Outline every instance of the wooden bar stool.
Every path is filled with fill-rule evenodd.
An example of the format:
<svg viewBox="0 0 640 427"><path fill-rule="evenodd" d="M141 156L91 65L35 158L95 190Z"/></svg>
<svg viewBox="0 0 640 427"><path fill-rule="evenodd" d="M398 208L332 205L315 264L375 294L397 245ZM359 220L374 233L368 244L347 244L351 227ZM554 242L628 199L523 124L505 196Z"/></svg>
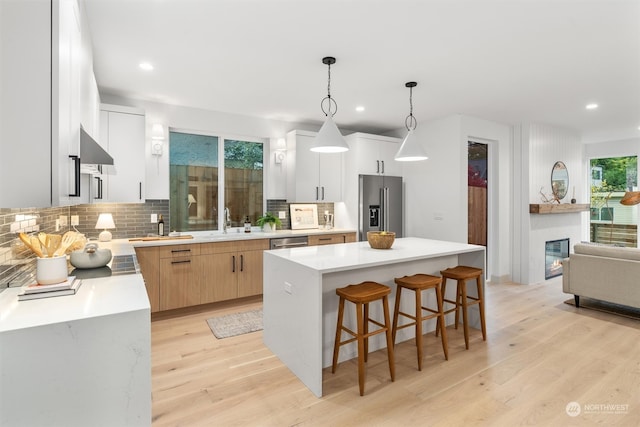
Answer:
<svg viewBox="0 0 640 427"><path fill-rule="evenodd" d="M442 288L443 302L454 304L454 308L444 311L445 314L455 311L455 328L458 328L459 309L462 307L464 335L466 349L469 349L468 317L467 308L472 305L479 304L479 311L483 340L486 341L486 330L484 310L484 302L482 288L482 280L483 270L478 268L466 266L457 266L441 271L442 279ZM446 286L447 279L457 280L456 301L449 300L445 298ZM467 295L466 280L476 279L477 288L477 297L471 297Z"/></svg>
<svg viewBox="0 0 640 427"><path fill-rule="evenodd" d="M368 337L382 333L386 333L387 348L389 368L392 382L395 378L395 370L393 350L393 343L391 335L391 327L388 304L388 296L392 290L388 287L375 282L368 281L358 284L336 289L336 293L340 298L333 357L332 374L336 371L340 346L356 341L358 345L358 374L360 395L364 396L365 363L368 358ZM352 302L356 305L357 333L343 326L344 306L345 300ZM384 312L384 324L369 318L369 303L381 300ZM354 337L341 342L342 330ZM369 333L369 321L381 328Z"/></svg>
<svg viewBox="0 0 640 427"><path fill-rule="evenodd" d="M417 274L410 276L406 276L394 279L397 287L393 324L392 339L395 344L397 330L415 325L415 330L418 364L418 371L422 370L423 351L422 340L422 322L429 319L438 318L436 329L440 328L442 332L441 335L443 349L446 361L448 358L448 348L444 316L442 295L440 286L442 279L439 277L423 274ZM400 311L401 292L403 288L415 292L415 315L408 314ZM437 302L437 310L422 306L422 292L431 289L435 291ZM398 323L400 315L413 320L413 322L398 326ZM429 312L431 314L423 315L422 310Z"/></svg>

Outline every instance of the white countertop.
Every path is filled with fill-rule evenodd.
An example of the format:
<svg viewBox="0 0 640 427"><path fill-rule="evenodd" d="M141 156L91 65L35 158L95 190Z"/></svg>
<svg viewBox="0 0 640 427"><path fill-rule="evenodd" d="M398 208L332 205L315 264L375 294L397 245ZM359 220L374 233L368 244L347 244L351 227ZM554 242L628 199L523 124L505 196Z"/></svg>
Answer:
<svg viewBox="0 0 640 427"><path fill-rule="evenodd" d="M80 288L75 295L62 296L22 301L18 301L17 294L21 291L19 287L9 288L0 294L0 333L26 328L71 321L145 309L150 310L150 305L141 274L130 274L92 279L84 279Z"/></svg>
<svg viewBox="0 0 640 427"><path fill-rule="evenodd" d="M485 250L483 246L411 237L396 239L391 249L384 250L378 249L372 249L366 241L336 245L314 246L264 251L270 255L286 259L309 268L323 273L327 273L408 261Z"/></svg>
<svg viewBox="0 0 640 427"><path fill-rule="evenodd" d="M154 240L152 241L134 241L130 242L126 239L118 239L109 243L116 245L126 242L134 247L158 246L184 244L203 243L244 240L269 239L290 237L316 235L328 234L355 233L357 230L343 229L325 229L321 228L317 229L289 230L280 230L270 233L255 230L249 233L244 233L243 228L234 228L225 233L218 231L203 231L183 232L182 235L192 235L193 239ZM99 246L104 247L101 241Z"/></svg>

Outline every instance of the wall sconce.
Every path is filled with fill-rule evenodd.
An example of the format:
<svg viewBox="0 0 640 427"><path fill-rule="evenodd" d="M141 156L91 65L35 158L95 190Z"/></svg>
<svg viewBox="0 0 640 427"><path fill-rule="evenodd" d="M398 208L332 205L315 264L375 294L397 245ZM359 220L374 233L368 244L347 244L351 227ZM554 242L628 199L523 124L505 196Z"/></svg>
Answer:
<svg viewBox="0 0 640 427"><path fill-rule="evenodd" d="M282 164L283 162L286 158L286 142L284 138L280 138L277 140L276 149L274 155L274 160L275 164Z"/></svg>
<svg viewBox="0 0 640 427"><path fill-rule="evenodd" d="M104 242L110 241L112 238L112 233L107 230L110 229L115 229L115 224L111 213L101 213L98 218L95 229L104 229L99 235L99 241Z"/></svg>
<svg viewBox="0 0 640 427"><path fill-rule="evenodd" d="M164 133L164 125L157 123L152 126L151 138L152 140L151 151L152 155L159 156L163 155L163 142L165 138Z"/></svg>

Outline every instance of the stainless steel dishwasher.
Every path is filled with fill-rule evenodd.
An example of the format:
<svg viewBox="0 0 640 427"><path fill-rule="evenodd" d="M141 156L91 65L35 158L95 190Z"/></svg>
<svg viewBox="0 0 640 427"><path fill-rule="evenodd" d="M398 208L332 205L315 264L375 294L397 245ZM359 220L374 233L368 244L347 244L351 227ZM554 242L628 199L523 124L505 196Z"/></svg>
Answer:
<svg viewBox="0 0 640 427"><path fill-rule="evenodd" d="M274 249L291 248L297 247L308 246L308 236L298 236L296 237L288 237L282 238L270 239L270 249Z"/></svg>

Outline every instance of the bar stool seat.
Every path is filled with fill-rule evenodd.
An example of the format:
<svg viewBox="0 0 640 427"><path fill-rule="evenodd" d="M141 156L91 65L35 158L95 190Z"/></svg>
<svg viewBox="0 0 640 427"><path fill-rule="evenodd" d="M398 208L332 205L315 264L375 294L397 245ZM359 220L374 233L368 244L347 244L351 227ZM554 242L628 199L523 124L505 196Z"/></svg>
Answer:
<svg viewBox="0 0 640 427"><path fill-rule="evenodd" d="M436 326L436 330L441 329L441 335L442 345L446 361L448 358L448 348L441 290L441 284L442 280L440 277L423 274L417 274L410 276L405 276L401 278L396 278L395 282L397 286L392 335L393 342L395 343L397 330L415 325L415 332L418 363L418 370L422 371L423 352L422 339L423 335L422 330L422 325L423 321L434 318L438 319ZM413 315L400 311L400 306L402 289L410 290L415 292L415 315ZM422 301L422 291L431 290L435 291L437 303L437 310L423 306ZM398 326L400 315L413 320L412 322ZM422 311L425 311L431 314L423 315Z"/></svg>
<svg viewBox="0 0 640 427"><path fill-rule="evenodd" d="M336 289L336 294L340 297L332 366L332 374L336 371L338 362L339 350L342 345L357 341L358 345L358 374L360 395L364 396L365 364L368 358L368 337L385 332L386 336L388 359L391 381L395 380L395 370L393 348L393 342L391 336L391 325L388 304L388 295L392 292L389 287L375 282L367 281L358 284ZM343 325L344 309L345 300L356 304L357 332L352 331ZM369 317L369 303L381 300L384 313L384 324ZM342 341L342 330L354 337ZM369 322L380 327L373 332L369 332Z"/></svg>
<svg viewBox="0 0 640 427"><path fill-rule="evenodd" d="M444 315L455 311L455 329L458 328L459 311L462 310L465 345L466 349L469 349L468 315L467 310L469 306L479 304L479 311L483 340L486 341L486 329L484 307L484 301L482 287L482 283L483 269L460 265L455 267L446 269L441 271L442 279L442 285L443 303L454 304L453 308L444 311ZM444 298L446 290L446 285L447 279L457 280L456 299L455 301ZM476 279L477 291L477 297L472 297L467 295L466 281Z"/></svg>

